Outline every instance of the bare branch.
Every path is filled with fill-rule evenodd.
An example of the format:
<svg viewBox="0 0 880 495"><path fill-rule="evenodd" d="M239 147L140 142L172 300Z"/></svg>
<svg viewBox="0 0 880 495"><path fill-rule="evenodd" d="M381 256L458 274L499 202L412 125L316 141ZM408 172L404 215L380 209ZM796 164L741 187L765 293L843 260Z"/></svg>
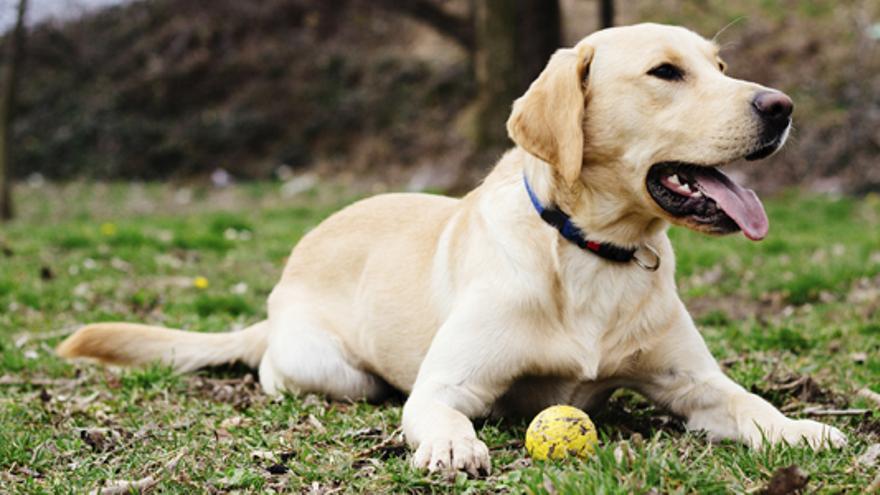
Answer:
<svg viewBox="0 0 880 495"><path fill-rule="evenodd" d="M871 401L879 407L880 407L880 394L877 393L867 388L863 388L858 391L857 394L862 397Z"/></svg>
<svg viewBox="0 0 880 495"><path fill-rule="evenodd" d="M182 457L187 453L187 449L183 449L171 460L166 464L160 472L145 477L138 480L123 480L113 481L104 486L92 491L91 495L119 495L133 493L144 493L149 491L157 485L163 472L168 473L173 473Z"/></svg>
<svg viewBox="0 0 880 495"><path fill-rule="evenodd" d="M802 413L813 416L861 416L869 414L872 412L868 409L824 409L820 407L811 407L803 410Z"/></svg>
<svg viewBox="0 0 880 495"><path fill-rule="evenodd" d="M452 39L469 51L473 50L475 45L473 24L470 19L459 17L448 12L436 3L430 0L377 0L372 3L387 10L394 11L408 16L433 28L443 35Z"/></svg>

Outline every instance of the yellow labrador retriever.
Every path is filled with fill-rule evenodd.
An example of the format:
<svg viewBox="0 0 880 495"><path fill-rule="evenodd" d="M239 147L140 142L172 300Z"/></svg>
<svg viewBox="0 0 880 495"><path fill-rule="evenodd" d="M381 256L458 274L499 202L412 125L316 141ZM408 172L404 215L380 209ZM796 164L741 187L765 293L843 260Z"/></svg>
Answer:
<svg viewBox="0 0 880 495"><path fill-rule="evenodd" d="M563 403L589 409L599 405L616 388L629 386L687 420L688 428L706 431L711 439L733 439L750 444L805 441L815 448L847 442L841 431L814 421L789 419L763 399L743 389L721 372L675 290L673 252L665 231L670 222L715 235L741 231L751 240L764 238L769 222L757 197L728 178L717 168L734 160L765 158L783 145L788 133L793 102L781 92L726 76L716 45L681 27L645 24L602 30L553 55L543 73L514 104L507 130L517 146L505 154L483 184L461 199L421 194L385 194L358 202L328 218L299 242L268 302L268 319L237 333L205 334L120 323L87 325L60 345L58 354L129 366L159 360L184 371L238 360L259 368L260 383L267 393L316 391L336 398L379 399L392 387L410 394L403 411L403 427L417 467L487 472L490 466L488 447L477 437L470 419L491 414L530 415L549 405Z"/></svg>

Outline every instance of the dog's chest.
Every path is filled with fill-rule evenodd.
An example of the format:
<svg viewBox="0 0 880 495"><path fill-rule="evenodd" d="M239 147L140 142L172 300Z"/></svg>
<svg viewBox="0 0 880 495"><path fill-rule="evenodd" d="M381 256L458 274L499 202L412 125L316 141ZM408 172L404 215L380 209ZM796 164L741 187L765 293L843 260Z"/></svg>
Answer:
<svg viewBox="0 0 880 495"><path fill-rule="evenodd" d="M664 325L670 311L668 298L657 274L645 271L632 266L624 266L603 264L597 267L573 265L566 271L561 271L562 293L563 301L560 307L560 324L564 330L564 337L559 339L559 354L561 358L578 363L577 379L583 381L606 379L626 372L637 358L640 351L651 343L659 328Z"/></svg>

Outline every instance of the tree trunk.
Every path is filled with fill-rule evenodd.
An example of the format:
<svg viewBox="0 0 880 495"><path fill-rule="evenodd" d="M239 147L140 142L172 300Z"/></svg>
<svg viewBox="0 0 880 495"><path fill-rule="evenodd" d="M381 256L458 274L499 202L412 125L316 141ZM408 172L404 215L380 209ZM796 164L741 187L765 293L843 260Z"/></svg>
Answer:
<svg viewBox="0 0 880 495"><path fill-rule="evenodd" d="M545 67L550 57L560 47L562 39L561 14L558 0L519 0L518 9L517 65L519 73L518 96L522 94Z"/></svg>
<svg viewBox="0 0 880 495"><path fill-rule="evenodd" d="M24 21L27 8L27 0L19 0L16 23L13 31L8 41L8 55L2 90L0 94L0 219L5 220L11 219L13 215L11 180L13 173L11 173L12 129L15 110L15 104L16 88L21 64L24 54Z"/></svg>
<svg viewBox="0 0 880 495"><path fill-rule="evenodd" d="M614 0L599 0L600 20L600 29L608 28L614 26L615 9Z"/></svg>
<svg viewBox="0 0 880 495"><path fill-rule="evenodd" d="M484 149L509 145L505 126L513 100L520 96L545 66L551 54L559 47L561 35L560 10L558 0L478 0L475 13L476 31L475 68L479 94L478 94L475 136L477 147Z"/></svg>

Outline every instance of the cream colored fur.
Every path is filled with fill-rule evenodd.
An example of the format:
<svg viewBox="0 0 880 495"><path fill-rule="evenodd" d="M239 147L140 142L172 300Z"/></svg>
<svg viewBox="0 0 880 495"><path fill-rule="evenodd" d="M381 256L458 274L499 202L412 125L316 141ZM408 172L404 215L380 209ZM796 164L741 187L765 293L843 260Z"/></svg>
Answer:
<svg viewBox="0 0 880 495"><path fill-rule="evenodd" d="M338 398L381 398L391 386L410 394L402 413L405 436L414 449L413 464L431 469L489 470L488 448L477 437L470 419L493 414L529 415L557 402L588 408L599 406L616 387L630 387L686 419L689 428L707 431L711 439L732 439L751 444L806 441L815 448L846 443L842 432L814 421L788 419L764 400L731 381L716 364L675 290L673 252L665 231L671 219L646 193L645 176L651 164L671 160L720 165L755 151L757 124L749 102L764 87L724 76L715 45L680 27L641 25L599 31L569 49L559 50L523 97L516 101L507 127L517 147L507 152L482 184L460 200L421 194L387 194L360 201L330 217L299 242L268 302L268 319L241 333L202 335L120 324L87 325L59 347L61 356L93 358L116 364L138 364L159 359L183 371L224 361L259 362L260 381L267 393L316 391ZM636 247L653 246L663 262L654 273L630 264L612 263L575 247L538 217L522 185L525 173L544 204L559 204L592 239ZM675 84L645 75L652 67L665 61L684 67L689 77Z"/></svg>

